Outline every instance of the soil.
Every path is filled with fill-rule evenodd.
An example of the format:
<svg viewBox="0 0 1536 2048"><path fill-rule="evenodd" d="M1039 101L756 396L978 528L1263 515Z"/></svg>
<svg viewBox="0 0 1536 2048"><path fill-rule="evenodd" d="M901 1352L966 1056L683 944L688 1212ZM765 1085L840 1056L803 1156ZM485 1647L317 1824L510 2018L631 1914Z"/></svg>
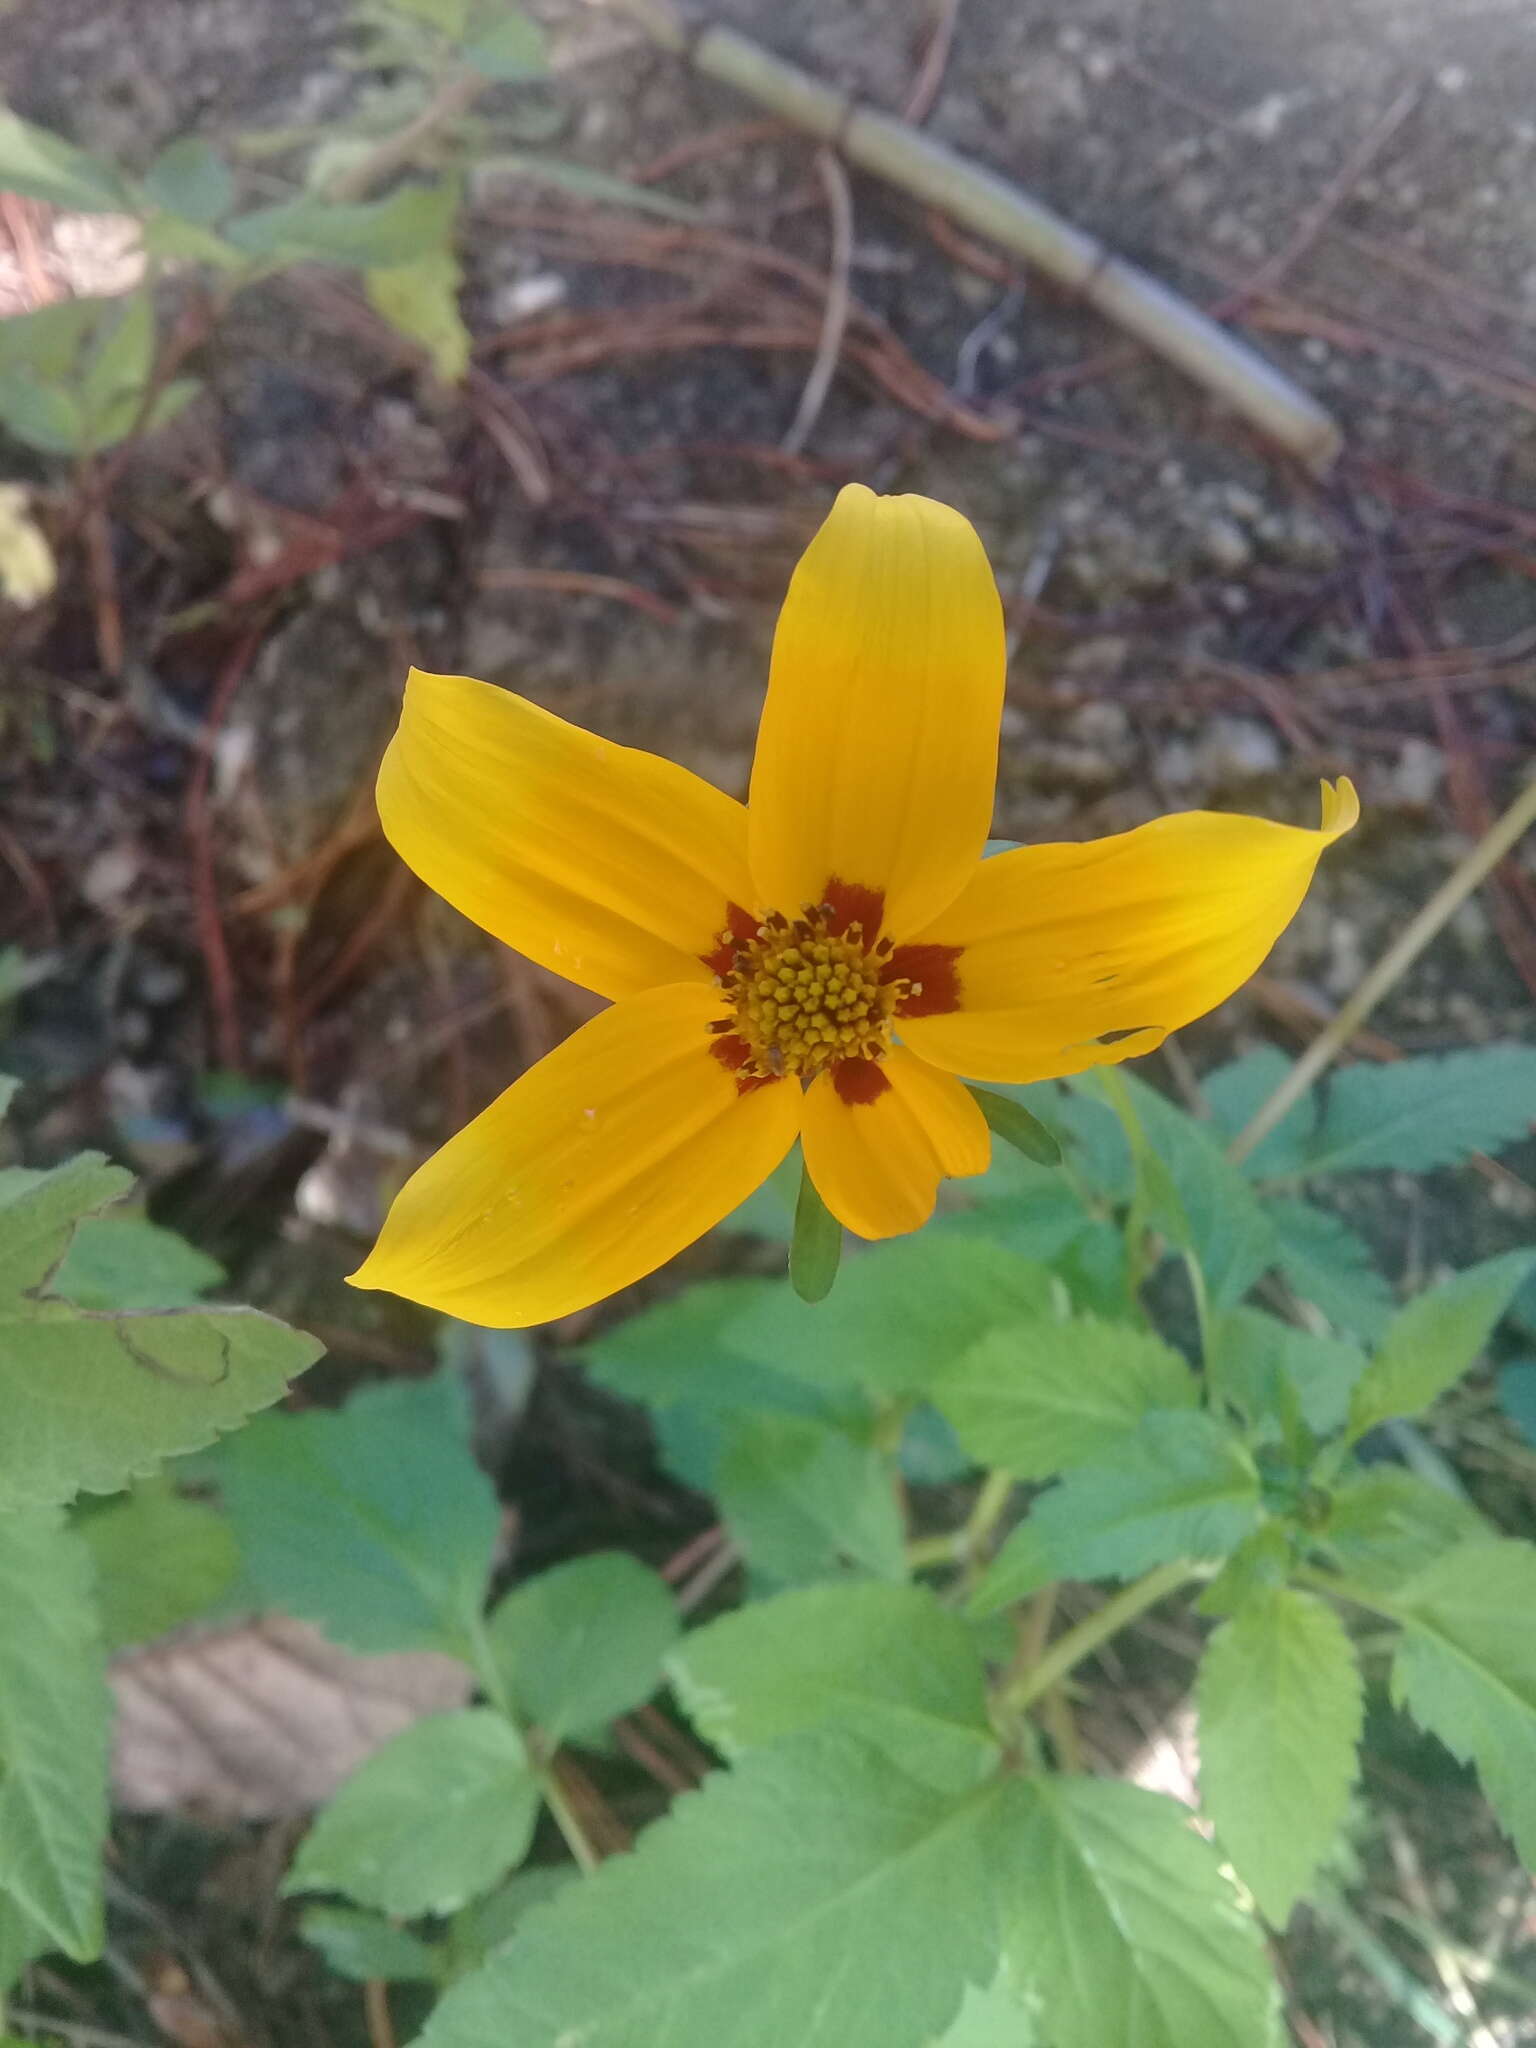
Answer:
<svg viewBox="0 0 1536 2048"><path fill-rule="evenodd" d="M370 824L366 797L408 661L477 673L744 792L776 604L793 559L841 480L929 492L965 509L985 536L1008 607L1013 647L995 830L1007 838L1086 837L1199 804L1312 822L1319 774L1354 776L1366 809L1257 984L1185 1037L1197 1072L1258 1039L1305 1040L1518 786L1536 742L1536 51L1527 0L1446 8L1432 0L963 0L927 126L1201 303L1248 291L1236 326L1337 414L1348 449L1328 482L1304 480L1186 383L1057 293L856 177L851 290L894 339L837 376L802 455L783 454L819 332L819 303L742 246L826 270L829 237L814 150L580 0L546 0L561 68L548 88L494 91L481 111L480 150L530 145L651 187L695 209L689 229L482 175L464 239L467 312L483 346L467 399L446 398L336 278L297 272L246 294L189 357L206 395L127 464L111 508L121 671L105 672L101 589L86 576L66 483L12 449L9 473L38 482L67 567L56 606L5 622L0 934L42 969L0 1024L0 1065L22 1073L29 1156L102 1141L147 1174L157 1208L230 1262L242 1291L322 1330L343 1370L391 1369L428 1357L428 1319L341 1286L399 1161L426 1151L585 1014L583 997L503 956L401 877ZM0 29L0 92L19 109L138 169L177 134L336 129L387 110L400 81L358 67L358 33L330 0L20 0ZM1401 982L1372 1024L1406 1051L1530 1034L1536 975L1536 850L1529 842ZM921 0L719 0L717 17L882 108L904 107L934 14ZM1530 1193L1443 1174L1413 1192L1361 1186L1340 1196L1394 1272L1426 1244L1457 1264L1530 1235ZM1456 1937L1475 1949L1520 1923L1507 1856L1460 1785L1426 1788L1414 1761L1396 1767L1402 1815L1455 1895ZM1306 1919L1289 1946L1306 2041L1398 2043L1418 2036L1335 1934ZM636 1455L631 1427L555 1376L534 1406L518 1463L576 1488ZM793 327L795 344L620 348L626 330L752 315ZM251 156L248 194L278 190L295 158ZM211 798L196 797L199 734L213 731ZM1536 2041L1536 1999L1492 2038ZM166 320L197 318L195 286L168 293Z"/></svg>

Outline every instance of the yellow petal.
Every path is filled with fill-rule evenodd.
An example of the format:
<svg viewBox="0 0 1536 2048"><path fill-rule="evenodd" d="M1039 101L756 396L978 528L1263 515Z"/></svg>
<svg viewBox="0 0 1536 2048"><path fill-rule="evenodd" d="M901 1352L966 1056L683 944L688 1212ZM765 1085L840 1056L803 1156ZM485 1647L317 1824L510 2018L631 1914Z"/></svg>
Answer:
<svg viewBox="0 0 1536 2048"><path fill-rule="evenodd" d="M879 498L861 485L846 486L795 571L779 621L751 783L750 852L760 905L794 915L802 904L822 901L829 878L885 892L885 928L901 936L937 915L962 889L985 844L992 810L1005 659L1001 605L982 545L968 521L946 506L915 496Z"/></svg>
<svg viewBox="0 0 1536 2048"><path fill-rule="evenodd" d="M806 1167L827 1208L847 1227L865 1238L878 1239L918 1229L931 1215L941 1178L984 1173L990 1159L990 1134L980 1108L959 1082L897 1045L878 1069L887 1084L872 1100L849 1103L839 1094L831 1074L819 1076L805 1094L802 1137Z"/></svg>
<svg viewBox="0 0 1536 2048"><path fill-rule="evenodd" d="M947 1014L901 1020L902 1035L926 1060L977 1080L1026 1081L1068 1074L1152 1050L1166 1035L1222 1003L1257 970L1301 904L1321 851L1357 822L1360 807L1353 786L1342 778L1335 788L1324 782L1321 830L1311 831L1243 816L1197 812L1168 816L1129 832L1086 844L1023 847L982 862L967 890L918 941L958 946L959 1010Z"/></svg>
<svg viewBox="0 0 1536 2048"><path fill-rule="evenodd" d="M374 1250L351 1280L362 1288L385 1288L453 1316L491 1327L523 1327L552 1320L602 1299L660 1266L728 1214L783 1160L798 1133L801 1095L792 1082L776 1082L744 1093L712 1052L707 1023L722 1013L717 993L706 987L673 984L629 998L591 1020L521 1078L412 1176L394 1203Z"/></svg>
<svg viewBox="0 0 1536 2048"><path fill-rule="evenodd" d="M543 966L610 998L669 982L710 977L699 956L711 950L730 901L749 902L745 811L741 805L674 762L608 742L519 697L475 679L411 671L401 721L381 766L377 799L386 834L400 855L428 885L481 927Z"/></svg>

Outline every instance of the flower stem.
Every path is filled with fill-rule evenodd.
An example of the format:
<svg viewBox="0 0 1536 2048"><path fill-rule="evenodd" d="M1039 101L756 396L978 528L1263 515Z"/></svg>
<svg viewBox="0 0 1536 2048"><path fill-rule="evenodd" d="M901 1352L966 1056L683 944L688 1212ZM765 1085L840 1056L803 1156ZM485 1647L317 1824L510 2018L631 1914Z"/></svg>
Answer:
<svg viewBox="0 0 1536 2048"><path fill-rule="evenodd" d="M1534 778L1423 906L1230 1145L1227 1156L1236 1163L1245 1160L1290 1111L1348 1043L1383 997L1392 989L1457 910L1536 821L1536 782Z"/></svg>
<svg viewBox="0 0 1536 2048"><path fill-rule="evenodd" d="M1090 1654L1141 1614L1200 1573L1199 1568L1185 1558L1161 1565L1113 1595L1092 1614L1056 1640L1030 1669L1006 1687L998 1703L1010 1714L1020 1715L1073 1671Z"/></svg>

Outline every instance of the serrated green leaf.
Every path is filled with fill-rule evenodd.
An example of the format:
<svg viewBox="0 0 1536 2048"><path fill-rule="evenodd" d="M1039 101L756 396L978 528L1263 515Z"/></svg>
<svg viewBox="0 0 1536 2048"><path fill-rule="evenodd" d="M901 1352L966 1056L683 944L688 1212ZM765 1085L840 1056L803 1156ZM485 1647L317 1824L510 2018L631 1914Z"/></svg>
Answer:
<svg viewBox="0 0 1536 2048"><path fill-rule="evenodd" d="M1068 1322L1040 1319L995 1331L982 1339L932 1384L930 1396L976 1461L1030 1479L1043 1479L1070 1467L1101 1461L1136 1432L1143 1415L1151 1409L1194 1408L1198 1384L1184 1359L1154 1336L1128 1326L1083 1318Z"/></svg>
<svg viewBox="0 0 1536 2048"><path fill-rule="evenodd" d="M1287 1390L1311 1430L1322 1437L1344 1427L1352 1391L1367 1366L1366 1356L1357 1346L1340 1339L1318 1336L1252 1307L1228 1308L1212 1321L1211 1344L1218 1384L1255 1426L1279 1414Z"/></svg>
<svg viewBox="0 0 1536 2048"><path fill-rule="evenodd" d="M1000 1794L992 1787L959 1802L904 1777L880 1754L834 1733L799 1737L756 1753L681 1800L643 1835L633 1854L606 1862L594 1876L529 1917L514 1941L450 1991L429 2020L417 2048L610 2048L829 2048L922 2048L954 2018L968 1982L991 1980L997 1962L989 1848Z"/></svg>
<svg viewBox="0 0 1536 2048"><path fill-rule="evenodd" d="M94 1153L82 1153L18 1189L0 1210L0 1324L9 1323L26 1310L27 1300L44 1288L64 1257L79 1220L124 1196L132 1186L132 1175Z"/></svg>
<svg viewBox="0 0 1536 2048"><path fill-rule="evenodd" d="M7 1422L0 1440L0 1509L66 1501L79 1492L113 1493L169 1456L203 1448L282 1396L291 1381L322 1353L321 1343L249 1309L227 1308L75 1316L59 1305L54 1320L12 1321L0 1335L0 1410Z"/></svg>
<svg viewBox="0 0 1536 2048"><path fill-rule="evenodd" d="M365 1653L429 1647L460 1654L476 1634L501 1522L496 1496L469 1451L467 1402L461 1381L443 1376L376 1385L357 1391L342 1411L264 1417L221 1446L215 1470L250 1573L272 1605L316 1624L337 1644Z"/></svg>
<svg viewBox="0 0 1536 2048"><path fill-rule="evenodd" d="M368 298L378 312L402 334L425 349L437 377L446 384L457 384L465 375L470 359L471 340L460 310L458 294L463 276L454 251L444 246L427 252L404 264L367 269L364 282Z"/></svg>
<svg viewBox="0 0 1536 2048"><path fill-rule="evenodd" d="M630 1556L610 1551L561 1564L514 1589L500 1601L487 1623L487 1635L496 1660L522 1712L556 1742L576 1731L600 1728L650 1698L661 1682L663 1662L679 1632L676 1602L665 1582Z"/></svg>
<svg viewBox="0 0 1536 2048"><path fill-rule="evenodd" d="M457 1977L476 1967L517 1932L529 1912L550 1901L569 1884L581 1879L572 1863L552 1865L532 1865L519 1870L483 1898L471 1903L454 1916L447 1930L445 1943L451 1976Z"/></svg>
<svg viewBox="0 0 1536 2048"><path fill-rule="evenodd" d="M1265 1044L1201 1076L1200 1090L1223 1142L1236 1136L1285 1080L1294 1062L1276 1046ZM1310 1097L1294 1109L1244 1160L1241 1168L1248 1177L1258 1179L1287 1170L1286 1162L1294 1155L1295 1133L1308 1124Z"/></svg>
<svg viewBox="0 0 1536 2048"><path fill-rule="evenodd" d="M704 1280L644 1309L586 1343L578 1355L588 1375L615 1394L659 1409L689 1400L727 1408L753 1405L752 1399L737 1400L740 1379L765 1370L732 1347L728 1332L750 1309L780 1291L774 1282L752 1279ZM774 1384L798 1391L793 1397L815 1405L819 1399L787 1374L773 1374Z"/></svg>
<svg viewBox="0 0 1536 2048"><path fill-rule="evenodd" d="M48 1935L8 1892L0 1888L0 1999L7 1995L28 1963L47 1952L52 1945ZM9 2036L0 2036L0 2048L32 2048L32 2044L22 2043Z"/></svg>
<svg viewBox="0 0 1536 2048"><path fill-rule="evenodd" d="M472 0L462 33L461 53L465 61L482 75L499 82L521 82L547 74L549 67L547 40L542 27L524 11L505 0Z"/></svg>
<svg viewBox="0 0 1536 2048"><path fill-rule="evenodd" d="M1258 1926L1240 1911L1210 1847L1194 1832L1188 1813L1173 1799L1125 1783L1076 1777L1013 1779L1007 1789L1007 1867L1001 1881L1007 1955L1020 1986L1038 2001L1042 2031L1054 2048L1263 2048L1276 2033L1275 1990Z"/></svg>
<svg viewBox="0 0 1536 2048"><path fill-rule="evenodd" d="M368 270L408 264L447 245L459 201L458 182L452 179L403 185L383 199L354 203L335 203L309 196L240 215L225 225L224 238L247 254L286 262L317 260Z"/></svg>
<svg viewBox="0 0 1536 2048"><path fill-rule="evenodd" d="M64 209L82 213L128 211L127 193L116 172L104 162L52 132L22 119L9 109L0 107L0 188Z"/></svg>
<svg viewBox="0 0 1536 2048"><path fill-rule="evenodd" d="M235 201L235 181L225 156L202 136L184 136L172 142L159 153L143 177L144 192L160 207L194 226L213 228L230 210Z"/></svg>
<svg viewBox="0 0 1536 2048"><path fill-rule="evenodd" d="M1380 1464L1356 1469L1337 1486L1319 1541L1346 1577L1365 1585L1393 1588L1457 1546L1494 1533L1475 1508L1452 1493L1397 1465Z"/></svg>
<svg viewBox="0 0 1536 2048"><path fill-rule="evenodd" d="M69 1955L82 1962L99 1954L102 1938L101 1861L107 1826L107 1750L111 1707L94 1604L90 1555L55 1507L0 1515L0 1801L0 1886Z"/></svg>
<svg viewBox="0 0 1536 2048"><path fill-rule="evenodd" d="M874 1450L815 1420L770 1414L743 1418L728 1429L719 1467L716 1490L721 1513L750 1563L771 1580L793 1583L837 1574L851 1564L885 1578L905 1577L903 1533L887 1462Z"/></svg>
<svg viewBox="0 0 1536 2048"><path fill-rule="evenodd" d="M1052 1296L1050 1274L983 1239L928 1233L890 1240L848 1262L831 1297L813 1307L797 1299L787 1284L759 1297L724 1333L731 1348L760 1363L823 1384L861 1384L888 1394L921 1392L990 1329L1050 1313Z"/></svg>
<svg viewBox="0 0 1536 2048"><path fill-rule="evenodd" d="M837 1726L878 1748L910 1776L959 1793L973 1787L996 1761L996 1745L987 1715L985 1675L970 1627L924 1588L866 1582L814 1586L758 1602L689 1633L669 1659L668 1670L679 1699L705 1740L728 1758L818 1726Z"/></svg>
<svg viewBox="0 0 1536 2048"><path fill-rule="evenodd" d="M281 1888L287 1894L318 1890L338 1891L383 1913L404 1918L452 1913L493 1885L528 1852L541 1801L538 1777L514 1724L490 1708L469 1708L421 1719L368 1759L344 1784L310 1829Z"/></svg>
<svg viewBox="0 0 1536 2048"><path fill-rule="evenodd" d="M1038 2048L1039 2037L1031 2014L1014 1991L1002 1984L983 1991L974 1985L968 1986L962 2008L953 2025L932 2044L932 2048Z"/></svg>
<svg viewBox="0 0 1536 2048"><path fill-rule="evenodd" d="M1294 1199L1267 1200L1265 1208L1277 1235L1277 1263L1286 1280L1300 1297L1318 1307L1336 1327L1368 1342L1376 1340L1390 1321L1394 1306L1391 1286L1375 1265L1368 1245L1334 1212Z"/></svg>
<svg viewBox="0 0 1536 2048"><path fill-rule="evenodd" d="M1536 1251L1509 1252L1461 1272L1408 1302L1392 1320L1370 1365L1355 1387L1349 1413L1349 1429L1355 1437L1388 1418L1417 1414L1427 1407L1471 1366L1525 1276L1536 1266Z"/></svg>
<svg viewBox="0 0 1536 2048"><path fill-rule="evenodd" d="M973 1595L972 1612L989 1614L1060 1578L1126 1577L1180 1557L1221 1557L1233 1549L1257 1522L1260 1499L1258 1478L1251 1458L1230 1431L1206 1413L1156 1412L1145 1416L1136 1434L1112 1460L1073 1471L1041 1497L999 1551Z"/></svg>
<svg viewBox="0 0 1536 2048"><path fill-rule="evenodd" d="M1528 1868L1536 1869L1536 1630L1529 1624L1536 1613L1536 1545L1495 1539L1466 1544L1445 1554L1391 1595L1392 1610L1404 1624L1392 1672L1392 1697L1460 1759L1475 1766L1492 1807Z"/></svg>
<svg viewBox="0 0 1536 2048"><path fill-rule="evenodd" d="M109 1650L147 1642L213 1609L233 1587L241 1566L239 1547L225 1518L208 1503L182 1497L164 1478L142 1481L130 1492L83 1513L76 1524L94 1560L102 1630Z"/></svg>
<svg viewBox="0 0 1536 2048"><path fill-rule="evenodd" d="M90 1216L81 1220L50 1288L50 1294L84 1309L145 1309L189 1306L225 1278L224 1268L175 1233L136 1216Z"/></svg>
<svg viewBox="0 0 1536 2048"><path fill-rule="evenodd" d="M320 1952L332 1971L352 1981L435 1982L441 1973L441 1950L374 1913L345 1907L317 1906L306 1909L299 1918L299 1933Z"/></svg>
<svg viewBox="0 0 1536 2048"><path fill-rule="evenodd" d="M1197 1687L1202 1806L1237 1871L1272 1924L1283 1927L1342 1826L1354 1777L1363 1717L1362 1685L1353 1647L1335 1611L1310 1594L1290 1587L1257 1588L1215 1632L1202 1657Z"/></svg>

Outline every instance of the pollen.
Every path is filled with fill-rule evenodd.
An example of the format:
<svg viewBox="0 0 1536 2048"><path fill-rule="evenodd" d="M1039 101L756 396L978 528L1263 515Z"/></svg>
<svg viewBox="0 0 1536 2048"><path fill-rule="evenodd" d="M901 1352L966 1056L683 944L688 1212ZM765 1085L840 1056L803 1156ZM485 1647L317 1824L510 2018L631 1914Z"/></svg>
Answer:
<svg viewBox="0 0 1536 2048"><path fill-rule="evenodd" d="M732 965L719 978L735 1014L711 1027L745 1046L748 1055L737 1070L743 1079L768 1079L797 1074L808 1078L844 1060L881 1061L890 1047L890 1018L900 1002L917 988L908 978L888 977L892 941L867 939L859 921L842 925L832 904L806 905L796 921L772 912L749 937L729 930L719 935L722 962L729 951Z"/></svg>

